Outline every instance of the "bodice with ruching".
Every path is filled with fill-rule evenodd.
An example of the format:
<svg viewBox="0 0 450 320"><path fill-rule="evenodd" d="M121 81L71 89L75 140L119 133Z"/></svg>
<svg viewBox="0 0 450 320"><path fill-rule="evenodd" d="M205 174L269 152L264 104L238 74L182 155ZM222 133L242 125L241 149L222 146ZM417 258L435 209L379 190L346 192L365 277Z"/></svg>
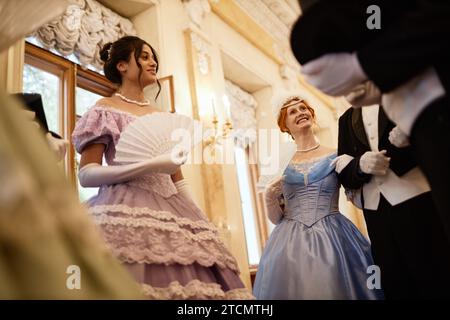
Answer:
<svg viewBox="0 0 450 320"><path fill-rule="evenodd" d="M334 153L329 155L305 162L296 164L290 162L284 173L282 185L282 189L285 202L285 219L295 220L304 224L310 227L318 221L328 215L338 213L339 183L331 162L337 154Z"/></svg>

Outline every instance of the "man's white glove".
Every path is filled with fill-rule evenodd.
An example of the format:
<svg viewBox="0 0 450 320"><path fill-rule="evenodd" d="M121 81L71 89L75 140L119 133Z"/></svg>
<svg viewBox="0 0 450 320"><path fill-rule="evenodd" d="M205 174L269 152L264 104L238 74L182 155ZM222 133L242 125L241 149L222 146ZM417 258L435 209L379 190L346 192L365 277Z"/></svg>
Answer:
<svg viewBox="0 0 450 320"><path fill-rule="evenodd" d="M378 152L369 151L363 154L360 159L359 164L361 171L367 174L378 175L385 175L387 172L388 167L389 169L390 158L385 156L386 150Z"/></svg>
<svg viewBox="0 0 450 320"><path fill-rule="evenodd" d="M142 162L124 165L108 166L103 166L97 163L91 163L86 165L81 168L78 175L80 183L83 187L98 187L104 185L110 185L124 182L152 173L159 173L172 174L176 172L182 164L186 163L187 157L187 153L182 151L172 156L171 154L164 154Z"/></svg>
<svg viewBox="0 0 450 320"><path fill-rule="evenodd" d="M338 156L330 163L330 167L334 167L336 172L339 174L344 170L347 165L355 158L351 156L346 154L341 154L343 155Z"/></svg>
<svg viewBox="0 0 450 320"><path fill-rule="evenodd" d="M390 131L389 136L389 141L390 141L392 145L396 146L398 148L402 148L406 147L410 145L408 136L397 126Z"/></svg>
<svg viewBox="0 0 450 320"><path fill-rule="evenodd" d="M180 194L185 197L192 199L193 199L192 195L189 188L187 181L186 182L185 178L174 183L175 186L179 194Z"/></svg>
<svg viewBox="0 0 450 320"><path fill-rule="evenodd" d="M66 140L54 138L51 133L46 133L46 138L50 147L56 155L58 160L59 161L60 161L64 158L66 153L67 147L70 143Z"/></svg>
<svg viewBox="0 0 450 320"><path fill-rule="evenodd" d="M382 95L381 92L375 84L371 81L367 81L354 87L350 93L344 98L355 108L377 104L380 104Z"/></svg>
<svg viewBox="0 0 450 320"><path fill-rule="evenodd" d="M367 77L361 67L355 53L333 53L331 54L327 54L309 62L301 68L301 73L305 76L305 80L312 85L327 94L334 96L339 96L349 94L355 86L367 80Z"/></svg>
<svg viewBox="0 0 450 320"><path fill-rule="evenodd" d="M280 198L282 194L281 185L281 178L271 184L266 188L264 196L265 196L265 201L269 220L274 224L278 224L283 216L283 211L280 205Z"/></svg>

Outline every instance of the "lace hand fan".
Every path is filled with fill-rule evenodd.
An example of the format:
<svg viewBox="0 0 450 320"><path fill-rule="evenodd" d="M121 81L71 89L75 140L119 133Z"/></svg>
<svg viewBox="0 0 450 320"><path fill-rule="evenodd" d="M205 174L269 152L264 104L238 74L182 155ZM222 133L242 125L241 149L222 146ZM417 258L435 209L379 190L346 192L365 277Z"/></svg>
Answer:
<svg viewBox="0 0 450 320"><path fill-rule="evenodd" d="M171 152L190 151L197 143L201 141L201 135L197 134L200 123L186 116L177 114L169 113L156 112L151 114L137 118L121 133L119 141L116 148L115 162L124 163L133 163L145 161L162 154L166 154Z"/></svg>

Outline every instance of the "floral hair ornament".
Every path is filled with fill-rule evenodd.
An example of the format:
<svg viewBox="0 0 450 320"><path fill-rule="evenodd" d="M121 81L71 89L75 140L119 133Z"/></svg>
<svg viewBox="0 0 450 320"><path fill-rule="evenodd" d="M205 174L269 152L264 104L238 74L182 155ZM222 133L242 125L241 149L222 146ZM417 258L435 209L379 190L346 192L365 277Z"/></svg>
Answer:
<svg viewBox="0 0 450 320"><path fill-rule="evenodd" d="M111 45L109 49L107 51L107 60L109 61L111 58L111 53L113 45Z"/></svg>

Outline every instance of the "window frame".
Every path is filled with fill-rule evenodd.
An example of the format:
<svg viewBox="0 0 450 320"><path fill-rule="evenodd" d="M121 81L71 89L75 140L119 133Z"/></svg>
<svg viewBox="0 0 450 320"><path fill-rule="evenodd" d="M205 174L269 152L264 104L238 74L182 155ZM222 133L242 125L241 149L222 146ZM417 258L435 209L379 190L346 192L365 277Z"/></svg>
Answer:
<svg viewBox="0 0 450 320"><path fill-rule="evenodd" d="M263 194L258 192L257 187L257 183L259 175L259 169L258 165L256 161L254 161L255 157L255 147L254 149L251 144L243 148L246 159L248 179L249 184L248 188L250 193L251 203L253 211L257 236L257 242L260 247L260 252L262 253L266 242L268 238L268 228ZM258 264L249 264L250 272L256 274ZM242 148L243 147L235 146L236 147Z"/></svg>
<svg viewBox="0 0 450 320"><path fill-rule="evenodd" d="M76 120L76 88L78 87L103 96L111 96L116 89L115 85L108 80L103 75L87 69L63 57L28 42L25 42L25 52L24 63L54 75L60 79L58 103L59 101L59 128L63 138L69 141L69 147L64 162L65 171L72 186L77 190L76 163L76 152L71 140L71 135L75 127Z"/></svg>
<svg viewBox="0 0 450 320"><path fill-rule="evenodd" d="M257 222L257 226L259 237L259 242L261 246L261 252L262 252L269 235L267 221L267 213L265 207L264 197L263 193L259 192L258 193L257 184L260 175L258 163L255 159L256 159L255 153L255 149L250 145L245 149L247 156L250 176L249 179L251 182L251 191L254 208Z"/></svg>
<svg viewBox="0 0 450 320"><path fill-rule="evenodd" d="M251 143L244 148L246 160L249 185L249 189L256 227L257 241L260 247L260 252L262 253L269 235L268 221L267 216L263 193L258 192L257 187L257 183L260 175L258 163L256 160L256 149ZM251 282L253 286L259 264L249 264L249 269ZM235 146L236 148L240 146Z"/></svg>

